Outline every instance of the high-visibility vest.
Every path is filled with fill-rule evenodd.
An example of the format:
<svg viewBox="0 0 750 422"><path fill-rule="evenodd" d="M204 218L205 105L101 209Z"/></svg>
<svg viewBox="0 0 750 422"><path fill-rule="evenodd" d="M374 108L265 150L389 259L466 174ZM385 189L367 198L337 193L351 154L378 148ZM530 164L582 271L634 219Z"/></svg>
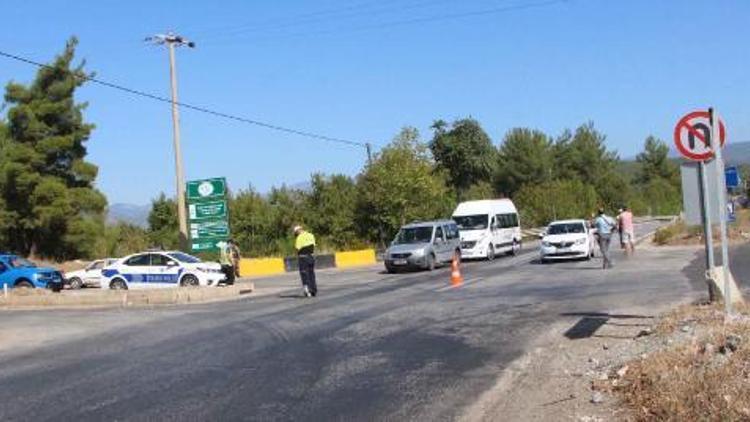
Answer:
<svg viewBox="0 0 750 422"><path fill-rule="evenodd" d="M310 246L315 246L316 243L314 235L306 231L302 231L296 238L295 243L295 250L299 251L304 248Z"/></svg>

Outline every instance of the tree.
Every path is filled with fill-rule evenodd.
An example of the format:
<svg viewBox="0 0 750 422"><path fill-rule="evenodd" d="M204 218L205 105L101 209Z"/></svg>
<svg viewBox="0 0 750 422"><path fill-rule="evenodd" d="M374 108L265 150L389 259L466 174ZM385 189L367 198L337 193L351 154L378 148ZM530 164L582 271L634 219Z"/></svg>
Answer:
<svg viewBox="0 0 750 422"><path fill-rule="evenodd" d="M545 183L553 179L554 175L552 140L541 131L524 128L515 128L508 132L499 148L497 171L495 179L496 191L502 193L506 196L511 197L524 185Z"/></svg>
<svg viewBox="0 0 750 422"><path fill-rule="evenodd" d="M78 40L71 38L66 44L64 51L48 66L40 69L30 86L12 82L6 86L5 101L9 106L6 138L0 168L0 193L5 209L4 219L14 222L4 230L8 248L20 253L63 259L89 256L94 253L96 238L103 232L106 197L93 187L99 169L85 160L87 152L86 145L94 126L84 122L83 112L87 104L74 102L75 90L82 85L88 75L83 69L85 62L71 68Z"/></svg>
<svg viewBox="0 0 750 422"><path fill-rule="evenodd" d="M263 256L279 254L281 249L278 241L285 236L280 237L276 227L278 210L271 205L264 197L255 191L251 186L246 189L239 191L230 201L230 225L233 238L237 241L240 248L245 256Z"/></svg>
<svg viewBox="0 0 750 422"><path fill-rule="evenodd" d="M636 160L640 167L639 172L636 178L637 182L644 185L650 181L657 178L663 179L676 186L680 184L679 175L679 170L677 164L668 158L669 148L666 143L650 135L645 142L644 151L637 155Z"/></svg>
<svg viewBox="0 0 750 422"><path fill-rule="evenodd" d="M143 228L129 223L119 222L113 225L108 225L100 238L102 241L100 248L97 252L97 256L102 257L123 257L144 250L150 246L150 240L147 231Z"/></svg>
<svg viewBox="0 0 750 422"><path fill-rule="evenodd" d="M495 150L489 137L476 120L469 118L454 121L449 130L445 121L439 120L433 124L434 136L429 145L430 149L439 169L447 172L450 184L459 196L463 195L471 186L481 182L489 182L493 174L495 163Z"/></svg>
<svg viewBox="0 0 750 422"><path fill-rule="evenodd" d="M350 177L343 175L333 175L327 177L321 174L315 174L312 178L312 189L307 198L307 209L310 216L309 223L313 231L320 239L334 248L339 249L358 245L358 234L355 220L357 201L357 188L355 183Z"/></svg>
<svg viewBox="0 0 750 422"><path fill-rule="evenodd" d="M573 218L589 218L596 209L598 199L597 194L593 186L585 184L579 180L558 180L547 183L524 185L513 198L520 211L523 226L543 226L554 220Z"/></svg>
<svg viewBox="0 0 750 422"><path fill-rule="evenodd" d="M179 247L179 226L177 214L177 205L175 200L167 197L163 192L157 199L153 200L150 212L148 218L148 236L152 245L165 249L175 249Z"/></svg>
<svg viewBox="0 0 750 422"><path fill-rule="evenodd" d="M367 238L383 242L393 236L402 224L417 220L424 220L443 217L450 214L454 203L450 198L450 192L442 175L433 171L434 164L425 145L419 139L419 134L416 129L408 127L403 129L391 144L381 150L374 159L372 165L368 166L360 176L358 181L359 199L357 211L358 223Z"/></svg>
<svg viewBox="0 0 750 422"><path fill-rule="evenodd" d="M617 164L619 159L616 153L607 149L605 142L607 137L595 129L592 122L578 127L572 135L568 130L557 140L553 146L554 161L558 166L555 177L562 180L577 179L588 185L593 186L598 194L601 205L607 208L618 208L629 198L628 185L624 175L617 173Z"/></svg>

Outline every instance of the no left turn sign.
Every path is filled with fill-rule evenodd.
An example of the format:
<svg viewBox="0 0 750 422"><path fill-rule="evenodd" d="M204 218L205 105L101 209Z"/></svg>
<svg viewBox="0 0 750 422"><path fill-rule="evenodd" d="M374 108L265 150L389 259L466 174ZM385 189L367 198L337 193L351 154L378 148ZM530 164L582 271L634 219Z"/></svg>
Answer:
<svg viewBox="0 0 750 422"><path fill-rule="evenodd" d="M675 128L674 135L674 141L677 149L685 158L696 161L704 161L712 158L714 154L711 136L710 116L708 111L696 111L688 114L680 119ZM719 119L719 126L720 142L722 147L724 146L726 133L723 121Z"/></svg>

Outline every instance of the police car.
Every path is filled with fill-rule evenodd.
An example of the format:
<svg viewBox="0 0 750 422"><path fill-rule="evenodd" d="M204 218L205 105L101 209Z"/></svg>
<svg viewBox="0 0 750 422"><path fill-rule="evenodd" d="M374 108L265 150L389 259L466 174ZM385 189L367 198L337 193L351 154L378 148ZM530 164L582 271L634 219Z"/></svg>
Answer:
<svg viewBox="0 0 750 422"><path fill-rule="evenodd" d="M202 262L199 258L177 251L161 251L159 252L144 252L131 255L121 259L103 269L102 276L101 288L112 289L126 289L165 288L181 286L216 286L226 278L218 263Z"/></svg>

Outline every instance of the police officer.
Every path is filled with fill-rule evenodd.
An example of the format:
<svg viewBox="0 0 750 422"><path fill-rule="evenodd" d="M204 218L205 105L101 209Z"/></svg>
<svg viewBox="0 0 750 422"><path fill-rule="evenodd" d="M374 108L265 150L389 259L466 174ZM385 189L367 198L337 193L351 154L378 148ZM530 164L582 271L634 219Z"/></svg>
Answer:
<svg viewBox="0 0 750 422"><path fill-rule="evenodd" d="M227 285L233 285L235 280L235 272L234 263L232 259L232 248L230 243L231 239L230 242L222 242L220 245L220 262L222 271L225 275L225 279L224 283Z"/></svg>
<svg viewBox="0 0 750 422"><path fill-rule="evenodd" d="M295 246L298 256L299 269L303 288L303 294L307 297L315 297L317 294L317 287L314 267L315 265L314 251L315 245L315 238L313 234L304 230L300 225L294 226Z"/></svg>

